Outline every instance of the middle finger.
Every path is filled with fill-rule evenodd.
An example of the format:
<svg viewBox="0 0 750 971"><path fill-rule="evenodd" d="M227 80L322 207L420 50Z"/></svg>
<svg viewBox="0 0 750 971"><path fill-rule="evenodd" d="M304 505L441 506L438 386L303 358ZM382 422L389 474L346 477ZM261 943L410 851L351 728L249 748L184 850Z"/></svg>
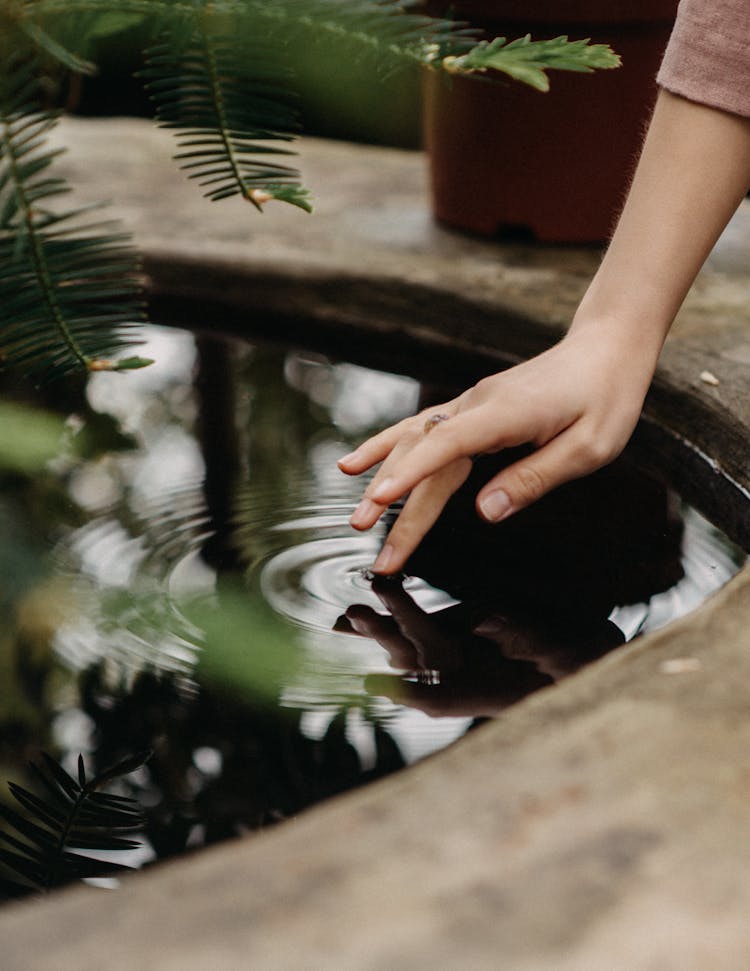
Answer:
<svg viewBox="0 0 750 971"><path fill-rule="evenodd" d="M454 461L418 484L412 491L373 566L373 572L386 575L394 573L401 569L408 558L437 519L449 498L469 476L472 466L470 458L462 458Z"/></svg>

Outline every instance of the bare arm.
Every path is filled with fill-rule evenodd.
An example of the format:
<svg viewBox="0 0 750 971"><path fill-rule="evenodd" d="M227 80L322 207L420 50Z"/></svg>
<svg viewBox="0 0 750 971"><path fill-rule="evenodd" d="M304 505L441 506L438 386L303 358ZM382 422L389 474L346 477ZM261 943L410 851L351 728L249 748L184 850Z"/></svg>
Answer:
<svg viewBox="0 0 750 971"><path fill-rule="evenodd" d="M411 493L373 568L388 574L399 570L441 511L450 495L467 479L471 456L528 442L537 447L531 455L506 469L480 489L477 507L486 520L497 522L532 503L556 486L595 470L613 459L625 446L637 421L662 346L672 322L701 265L750 186L750 119L713 109L661 91L630 191L611 244L581 303L566 337L558 345L525 363L485 379L455 399L390 427L338 462L346 474L358 475L379 462L383 463L350 520L356 529L370 529L390 503ZM425 417L438 411L451 417L424 434Z"/></svg>

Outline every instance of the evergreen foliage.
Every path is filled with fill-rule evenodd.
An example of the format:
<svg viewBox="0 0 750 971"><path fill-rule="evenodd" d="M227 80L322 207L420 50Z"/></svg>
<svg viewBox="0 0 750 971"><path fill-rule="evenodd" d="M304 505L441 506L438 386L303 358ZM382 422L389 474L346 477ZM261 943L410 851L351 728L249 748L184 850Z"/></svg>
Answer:
<svg viewBox="0 0 750 971"><path fill-rule="evenodd" d="M449 71L463 73L479 73L492 70L502 72L543 92L548 92L550 85L546 70L553 69L589 73L596 69L616 67L618 62L608 45L590 44L586 40L570 41L566 35L547 40L533 41L530 34L511 42L504 38L497 38L490 42L481 42L465 56L450 59L446 66Z"/></svg>
<svg viewBox="0 0 750 971"><path fill-rule="evenodd" d="M0 819L11 826L19 836L0 830L0 863L5 872L0 874L0 895L15 897L48 890L80 879L108 876L128 868L87 855L84 851L107 852L137 848L141 843L125 837L143 829L143 814L135 801L127 797L101 792L104 785L139 768L149 758L149 753L142 753L125 759L91 779L87 778L82 757L78 761L78 779L74 778L47 754L42 752L42 764L30 763L29 767L39 783L44 797L14 783L9 784L12 795L25 814L0 802Z"/></svg>
<svg viewBox="0 0 750 971"><path fill-rule="evenodd" d="M33 98L36 76L33 62L20 64L7 83L0 99L0 304L3 315L0 349L3 362L22 366L30 373L43 377L81 367L92 370L137 367L149 362L131 357L114 364L104 358L130 343L128 335L134 323L144 318L136 280L138 260L126 236L107 223L90 221L88 209L68 209L54 204L70 191L65 182L50 171L59 150L48 147L47 137L57 122L56 112L40 109Z"/></svg>
<svg viewBox="0 0 750 971"><path fill-rule="evenodd" d="M40 379L78 369L129 369L150 363L125 352L137 342L133 327L144 319L138 292L138 263L127 236L109 224L89 222L87 210L66 209L60 204L69 187L53 173L57 150L47 146L57 115L49 106L49 85L67 72L94 74L97 44L102 37L116 35L150 37L143 80L155 104L157 121L177 133L179 166L215 201L238 195L258 209L275 199L310 211L310 200L296 169L288 164L290 145L300 129L294 102L294 45L336 41L344 58L357 58L377 80L414 63L448 73L489 76L500 72L545 91L547 68L584 71L617 66L618 59L607 47L563 39L534 43L527 36L509 44L503 39L477 45L477 35L464 25L416 13L414 0L0 0L0 364L15 364Z"/></svg>

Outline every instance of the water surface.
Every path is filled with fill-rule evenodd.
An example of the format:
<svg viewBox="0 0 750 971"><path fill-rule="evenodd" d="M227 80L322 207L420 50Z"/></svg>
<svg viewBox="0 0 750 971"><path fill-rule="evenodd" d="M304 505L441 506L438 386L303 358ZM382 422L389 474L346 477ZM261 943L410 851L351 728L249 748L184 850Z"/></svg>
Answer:
<svg viewBox="0 0 750 971"><path fill-rule="evenodd" d="M15 591L6 583L6 614L14 619L1 644L6 687L0 699L1 757L6 778L20 777L22 762L44 748L71 765L81 750L94 771L139 748L153 748L153 759L126 784L149 811L144 846L134 863L167 856L283 819L324 797L402 767L454 741L474 726L536 689L547 687L613 648L686 613L734 575L745 555L658 481L625 461L568 488L495 528L478 521L472 496L496 460L479 460L469 481L397 580L371 582L368 571L396 510L371 534L355 533L347 524L364 485L339 473L335 461L370 433L445 394L445 389L303 351L195 336L182 330L152 328L144 353L159 363L139 373L92 375L83 404L68 416L68 443L45 475L27 483L6 475L0 506L5 548L34 566Z"/></svg>

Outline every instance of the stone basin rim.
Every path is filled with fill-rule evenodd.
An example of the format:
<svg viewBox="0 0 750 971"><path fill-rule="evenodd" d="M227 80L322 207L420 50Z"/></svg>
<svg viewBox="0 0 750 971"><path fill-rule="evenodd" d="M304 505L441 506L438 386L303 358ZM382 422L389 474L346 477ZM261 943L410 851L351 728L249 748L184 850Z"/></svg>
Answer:
<svg viewBox="0 0 750 971"><path fill-rule="evenodd" d="M472 737L397 776L315 807L287 825L133 876L116 896L71 888L42 903L11 905L0 912L6 971L25 969L31 952L37 971L104 966L113 971L137 966L202 971L207 967L289 969L303 948L310 966L352 969L449 967L497 968L501 957L516 971L577 971L605 966L615 971L644 966L643 955L665 970L735 969L750 964L748 838L729 844L723 834L750 836L747 817L732 809L750 739L733 686L750 671L745 649L750 622L750 568L746 567L730 583L690 616L617 651L559 684L521 702ZM394 278L351 275L348 293L339 274L291 261L272 280L258 263L195 257L143 245L153 300L170 300L187 275L193 299L212 288L230 303L236 296L216 284L232 280L243 296L234 309L246 308L262 290L273 313L293 319L301 292L327 298L318 315L336 334L386 331L445 348L452 336L406 316L410 302L388 297ZM694 379L697 348L684 340L668 346L646 409L647 420L699 457L704 471L734 483L739 495L750 490L750 475L739 451L748 429L730 380L717 389L699 388ZM437 294L471 313L463 340L485 327L481 351L492 361L505 340L523 357L560 336L559 329L528 320L506 304L428 288L411 290L422 299ZM685 654L698 659L710 675L658 680L659 664ZM487 847L499 847L517 888L517 902L508 899L506 875L489 858ZM364 292L384 296L368 325ZM504 322L496 346L486 340L488 320ZM332 285L349 298L331 311ZM590 882L606 898L604 911L586 888ZM531 902L548 918L545 925L529 917ZM112 948L113 927L129 948ZM628 848L610 859L614 839ZM717 912L720 916L721 947L715 951ZM696 870L701 873L700 889L689 889ZM686 751L695 755L688 769L680 764ZM552 910L574 926L557 926ZM670 931L670 920L679 920L678 940ZM191 275L200 263L207 276ZM413 822L421 806L423 826Z"/></svg>
<svg viewBox="0 0 750 971"><path fill-rule="evenodd" d="M178 324L186 319L200 330L207 314L220 314L220 321L206 330L247 339L260 338L307 346L353 360L369 360L405 374L424 366L425 355L433 355L457 370L457 384L540 353L560 338L564 331L491 299L479 299L442 288L387 275L337 271L290 260L281 269L219 257L198 258L184 253L145 249L144 258L148 296L156 317ZM743 548L750 551L750 465L743 460L745 430L730 407L685 377L694 367L689 350L678 345L658 369L631 447L645 466L659 475ZM461 328L456 331L444 323L460 316ZM375 344L362 351L362 340ZM255 318L247 327L248 314Z"/></svg>

